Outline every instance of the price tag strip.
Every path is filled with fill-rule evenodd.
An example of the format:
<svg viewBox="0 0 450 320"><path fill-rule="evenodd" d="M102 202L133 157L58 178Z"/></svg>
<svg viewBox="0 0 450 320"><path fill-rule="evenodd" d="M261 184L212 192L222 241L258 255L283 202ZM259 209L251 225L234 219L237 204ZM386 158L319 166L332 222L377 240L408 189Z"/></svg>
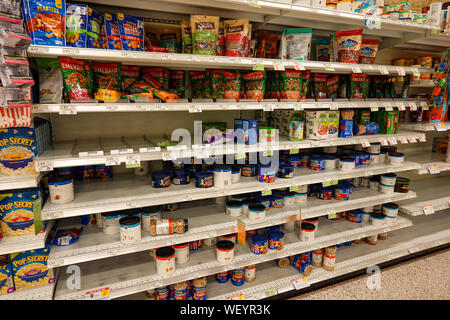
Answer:
<svg viewBox="0 0 450 320"><path fill-rule="evenodd" d="M140 167L140 155L128 155L126 158L126 168L135 168Z"/></svg>
<svg viewBox="0 0 450 320"><path fill-rule="evenodd" d="M88 291L85 292L85 299L88 300L107 300L111 299L110 294L110 288L108 287L103 287L105 288L101 288Z"/></svg>
<svg viewBox="0 0 450 320"><path fill-rule="evenodd" d="M305 288L310 286L310 284L305 276L301 276L301 277L294 278L292 281L293 284L295 289L298 290Z"/></svg>
<svg viewBox="0 0 450 320"><path fill-rule="evenodd" d="M439 168L437 164L430 164L432 165L427 165L427 168L430 174L439 174L440 172Z"/></svg>
<svg viewBox="0 0 450 320"><path fill-rule="evenodd" d="M423 209L424 214L427 215L434 214L434 210L432 205L430 204L431 205L424 206Z"/></svg>

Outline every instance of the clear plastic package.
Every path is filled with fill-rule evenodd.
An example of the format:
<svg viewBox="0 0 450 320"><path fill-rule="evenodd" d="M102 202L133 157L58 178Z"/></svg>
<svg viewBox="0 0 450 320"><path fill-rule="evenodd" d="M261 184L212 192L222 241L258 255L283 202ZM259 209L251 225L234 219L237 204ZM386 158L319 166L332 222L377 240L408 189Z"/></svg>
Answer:
<svg viewBox="0 0 450 320"><path fill-rule="evenodd" d="M14 48L19 47L24 48L28 48L31 43L32 39L26 34L3 29L0 28L0 46L3 47L12 47Z"/></svg>
<svg viewBox="0 0 450 320"><path fill-rule="evenodd" d="M31 101L30 90L25 88L24 89L20 88L6 88L0 87L0 107L8 108L27 107L31 107Z"/></svg>
<svg viewBox="0 0 450 320"><path fill-rule="evenodd" d="M0 55L2 58L0 59L4 59L3 56L8 56L25 57L26 59L27 55L27 50L26 48L18 47L1 47L0 50Z"/></svg>
<svg viewBox="0 0 450 320"><path fill-rule="evenodd" d="M21 16L21 12L20 1L18 0L0 0L0 12L6 13L18 16L20 17Z"/></svg>

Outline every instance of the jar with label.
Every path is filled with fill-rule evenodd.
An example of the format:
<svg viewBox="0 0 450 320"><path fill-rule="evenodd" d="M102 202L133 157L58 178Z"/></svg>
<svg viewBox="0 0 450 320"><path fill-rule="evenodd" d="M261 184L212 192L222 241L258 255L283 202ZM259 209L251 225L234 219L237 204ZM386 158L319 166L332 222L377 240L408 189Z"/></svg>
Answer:
<svg viewBox="0 0 450 320"><path fill-rule="evenodd" d="M169 290L168 286L164 286L166 287L159 288L155 288L156 298L156 300L170 300Z"/></svg>
<svg viewBox="0 0 450 320"><path fill-rule="evenodd" d="M270 232L268 236L268 243L269 249L274 250L281 250L283 249L284 239L284 233L280 231L273 231L275 232Z"/></svg>
<svg viewBox="0 0 450 320"><path fill-rule="evenodd" d="M410 179L402 177L398 177L396 180L395 186L394 188L394 192L403 193L408 193L409 191L409 187Z"/></svg>
<svg viewBox="0 0 450 320"><path fill-rule="evenodd" d="M256 278L256 265L245 266L245 281L248 282L253 282Z"/></svg>
<svg viewBox="0 0 450 320"><path fill-rule="evenodd" d="M385 185L380 183L379 186L379 191L382 193L386 194L393 193L394 191L394 186L392 185Z"/></svg>
<svg viewBox="0 0 450 320"><path fill-rule="evenodd" d="M48 186L50 195L50 199L51 203L60 204L68 203L74 200L74 190L73 179L71 176L55 175L48 179Z"/></svg>
<svg viewBox="0 0 450 320"><path fill-rule="evenodd" d="M260 165L258 168L258 181L260 182L271 183L275 182L275 178L277 170L277 168L276 167L269 164L265 165Z"/></svg>
<svg viewBox="0 0 450 320"><path fill-rule="evenodd" d="M274 208L283 208L284 206L284 198L281 194L277 193L274 192L271 197L271 207Z"/></svg>
<svg viewBox="0 0 450 320"><path fill-rule="evenodd" d="M399 205L396 204L391 202L392 203L386 203L382 205L382 213L386 215L387 216L395 217L398 215L398 211Z"/></svg>
<svg viewBox="0 0 450 320"><path fill-rule="evenodd" d="M380 179L380 183L384 185L391 186L395 186L396 180L397 175L394 173L385 173L387 174L382 174Z"/></svg>
<svg viewBox="0 0 450 320"><path fill-rule="evenodd" d="M218 262L223 264L230 263L234 258L234 249L235 245L232 241L224 240L220 240L216 245L216 252L217 260Z"/></svg>
<svg viewBox="0 0 450 320"><path fill-rule="evenodd" d="M159 206L150 206L152 207L147 207L140 209L142 222L141 224L143 230L149 232L150 230L150 223L151 219L157 220L160 219L160 214L161 214Z"/></svg>
<svg viewBox="0 0 450 320"><path fill-rule="evenodd" d="M97 227L102 228L103 228L103 221L102 214L100 213L96 213L95 217L96 221L96 223Z"/></svg>
<svg viewBox="0 0 450 320"><path fill-rule="evenodd" d="M192 281L193 287L193 300L207 300L207 282L206 277L202 277L202 278L195 279Z"/></svg>
<svg viewBox="0 0 450 320"><path fill-rule="evenodd" d="M232 168L231 175L231 182L232 184L239 183L241 174L241 169L238 165L234 165Z"/></svg>
<svg viewBox="0 0 450 320"><path fill-rule="evenodd" d="M313 224L304 222L301 224L300 239L302 241L309 242L314 240L315 228L315 227Z"/></svg>
<svg viewBox="0 0 450 320"><path fill-rule="evenodd" d="M394 166L400 166L404 164L404 155L403 153L395 152L389 152L388 155L389 163Z"/></svg>
<svg viewBox="0 0 450 320"><path fill-rule="evenodd" d="M161 235L171 234L176 233L180 234L184 233L188 231L188 219L162 219L158 220L154 219L150 219L150 235L154 236Z"/></svg>
<svg viewBox="0 0 450 320"><path fill-rule="evenodd" d="M322 249L317 249L319 250L314 250L312 251L311 260L312 265L318 267L322 266L323 254L323 253Z"/></svg>
<svg viewBox="0 0 450 320"><path fill-rule="evenodd" d="M319 218L317 217L313 218L304 219L303 222L308 223L310 223L314 225L315 227L315 231L318 231L318 224Z"/></svg>
<svg viewBox="0 0 450 320"><path fill-rule="evenodd" d="M121 233L120 232L120 226L119 222L120 218L120 214L117 212L108 212L106 213L102 213L103 225L103 232L106 234L111 234L109 235Z"/></svg>
<svg viewBox="0 0 450 320"><path fill-rule="evenodd" d="M245 268L238 268L240 269L235 269L231 271L231 281L233 285L238 286L242 286L245 282Z"/></svg>
<svg viewBox="0 0 450 320"><path fill-rule="evenodd" d="M189 250L189 243L185 243L181 244L175 245L173 247L175 250L175 262L179 264L183 264L188 262L189 260L190 255Z"/></svg>
<svg viewBox="0 0 450 320"><path fill-rule="evenodd" d="M371 236L365 238L366 243L367 243L371 245L375 245L377 244L378 236L379 235L375 235Z"/></svg>
<svg viewBox="0 0 450 320"><path fill-rule="evenodd" d="M209 188L214 186L214 174L210 172L206 171L200 171L195 173L196 185L197 188Z"/></svg>
<svg viewBox="0 0 450 320"><path fill-rule="evenodd" d="M157 274L161 276L167 276L172 275L175 271L175 251L176 250L171 247L164 247L156 250L155 254L156 260L156 266Z"/></svg>
<svg viewBox="0 0 450 320"><path fill-rule="evenodd" d="M312 266L310 262L310 261L303 260L301 255L295 255L293 259L291 264L298 270L306 276L308 276L311 274L312 270Z"/></svg>
<svg viewBox="0 0 450 320"><path fill-rule="evenodd" d="M257 170L256 172L257 166L254 164L246 164L241 166L241 175L245 177L251 177L256 176Z"/></svg>
<svg viewBox="0 0 450 320"><path fill-rule="evenodd" d="M174 299L177 300L187 300L187 293L188 285L186 281L182 281L184 282L176 283L174 285Z"/></svg>
<svg viewBox="0 0 450 320"><path fill-rule="evenodd" d="M242 203L239 201L233 200L226 202L226 211L227 215L233 217L237 217L241 216L242 212Z"/></svg>
<svg viewBox="0 0 450 320"><path fill-rule="evenodd" d="M178 185L185 185L190 183L190 171L187 169L178 169L173 171L173 184Z"/></svg>
<svg viewBox="0 0 450 320"><path fill-rule="evenodd" d="M130 216L122 218L119 220L120 230L120 241L125 244L133 244L137 243L141 241L141 233L140 218L135 216Z"/></svg>
<svg viewBox="0 0 450 320"><path fill-rule="evenodd" d="M218 165L213 168L214 177L214 185L220 188L229 187L231 184L232 169L230 166L224 165Z"/></svg>
<svg viewBox="0 0 450 320"><path fill-rule="evenodd" d="M302 204L303 205L307 203L307 193L302 193L296 192L295 198L295 202L298 204Z"/></svg>
<svg viewBox="0 0 450 320"><path fill-rule="evenodd" d="M355 167L355 159L351 157L341 157L339 161L339 169L343 171L352 171Z"/></svg>
<svg viewBox="0 0 450 320"><path fill-rule="evenodd" d="M325 170L325 158L323 158L319 156L311 156L310 159L310 169L314 170L315 171L320 171Z"/></svg>
<svg viewBox="0 0 450 320"><path fill-rule="evenodd" d="M296 193L294 192L288 192L284 194L284 196L283 201L285 206L290 206L295 204Z"/></svg>
<svg viewBox="0 0 450 320"><path fill-rule="evenodd" d="M280 268L286 268L290 266L290 262L289 258L285 258L287 257L283 258L282 258L275 260L277 264Z"/></svg>
<svg viewBox="0 0 450 320"><path fill-rule="evenodd" d="M331 255L331 254L324 253L323 255L323 259L322 266L325 270L330 271L334 271L335 267L335 262L336 256L335 254Z"/></svg>
<svg viewBox="0 0 450 320"><path fill-rule="evenodd" d="M372 212L370 216L371 216L371 224L375 226L380 226L384 224L385 222L385 216L383 213L379 212Z"/></svg>
<svg viewBox="0 0 450 320"><path fill-rule="evenodd" d="M257 234L252 236L251 241L251 252L257 255L267 254L268 250L268 236L261 234Z"/></svg>
<svg viewBox="0 0 450 320"><path fill-rule="evenodd" d="M265 219L265 216L266 208L264 205L256 203L253 203L249 205L248 210L248 216L251 221L261 221Z"/></svg>

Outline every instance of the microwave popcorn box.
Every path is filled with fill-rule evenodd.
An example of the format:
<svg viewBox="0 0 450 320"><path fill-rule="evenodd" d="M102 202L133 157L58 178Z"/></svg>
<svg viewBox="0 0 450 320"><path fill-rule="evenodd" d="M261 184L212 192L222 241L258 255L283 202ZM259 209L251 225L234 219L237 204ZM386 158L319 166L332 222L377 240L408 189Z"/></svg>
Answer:
<svg viewBox="0 0 450 320"><path fill-rule="evenodd" d="M22 0L22 13L26 30L32 39L32 44L37 45L60 46L65 47L65 23L66 5L65 0Z"/></svg>
<svg viewBox="0 0 450 320"><path fill-rule="evenodd" d="M240 119L235 119L234 122L234 129L235 131L240 130L242 130L241 136L240 138L237 134L237 141L238 143L243 142L247 145L253 145L258 143L258 121L256 120Z"/></svg>
<svg viewBox="0 0 450 320"><path fill-rule="evenodd" d="M80 4L66 4L66 21L65 39L67 47L86 48L87 34L88 12L88 6Z"/></svg>
<svg viewBox="0 0 450 320"><path fill-rule="evenodd" d="M0 295L5 295L3 294L11 293L15 291L13 279L13 275L8 255L0 255Z"/></svg>
<svg viewBox="0 0 450 320"><path fill-rule="evenodd" d="M11 237L31 235L35 235L35 225L33 207L33 202L41 198L41 190L38 188L28 188L30 189L15 190L7 191L0 193L0 222L1 232L3 237Z"/></svg>
<svg viewBox="0 0 450 320"><path fill-rule="evenodd" d="M54 283L55 279L53 269L47 267L47 263L50 247L51 240L48 240L44 248L10 254L11 267L13 273L15 288L18 291L29 288Z"/></svg>
<svg viewBox="0 0 450 320"><path fill-rule="evenodd" d="M38 150L36 142L35 128L16 128L0 129L0 173L8 175L15 175L34 174L36 173L34 159L38 154Z"/></svg>
<svg viewBox="0 0 450 320"><path fill-rule="evenodd" d="M95 10L88 6L87 27L87 47L90 48L105 49L101 43L101 37L102 31L104 24L104 16Z"/></svg>
<svg viewBox="0 0 450 320"><path fill-rule="evenodd" d="M329 112L325 110L321 111L305 111L306 127L306 138L309 139L318 140L327 139L329 136L329 126L330 128Z"/></svg>

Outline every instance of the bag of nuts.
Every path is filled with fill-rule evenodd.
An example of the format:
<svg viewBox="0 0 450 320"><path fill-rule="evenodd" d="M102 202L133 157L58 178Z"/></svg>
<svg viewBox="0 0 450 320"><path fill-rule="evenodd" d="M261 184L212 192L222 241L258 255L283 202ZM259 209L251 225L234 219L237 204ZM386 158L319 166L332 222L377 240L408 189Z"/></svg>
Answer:
<svg viewBox="0 0 450 320"><path fill-rule="evenodd" d="M352 63L357 64L359 60L360 53L362 41L362 28L357 30L340 31L336 32L338 52L338 62L348 63Z"/></svg>

